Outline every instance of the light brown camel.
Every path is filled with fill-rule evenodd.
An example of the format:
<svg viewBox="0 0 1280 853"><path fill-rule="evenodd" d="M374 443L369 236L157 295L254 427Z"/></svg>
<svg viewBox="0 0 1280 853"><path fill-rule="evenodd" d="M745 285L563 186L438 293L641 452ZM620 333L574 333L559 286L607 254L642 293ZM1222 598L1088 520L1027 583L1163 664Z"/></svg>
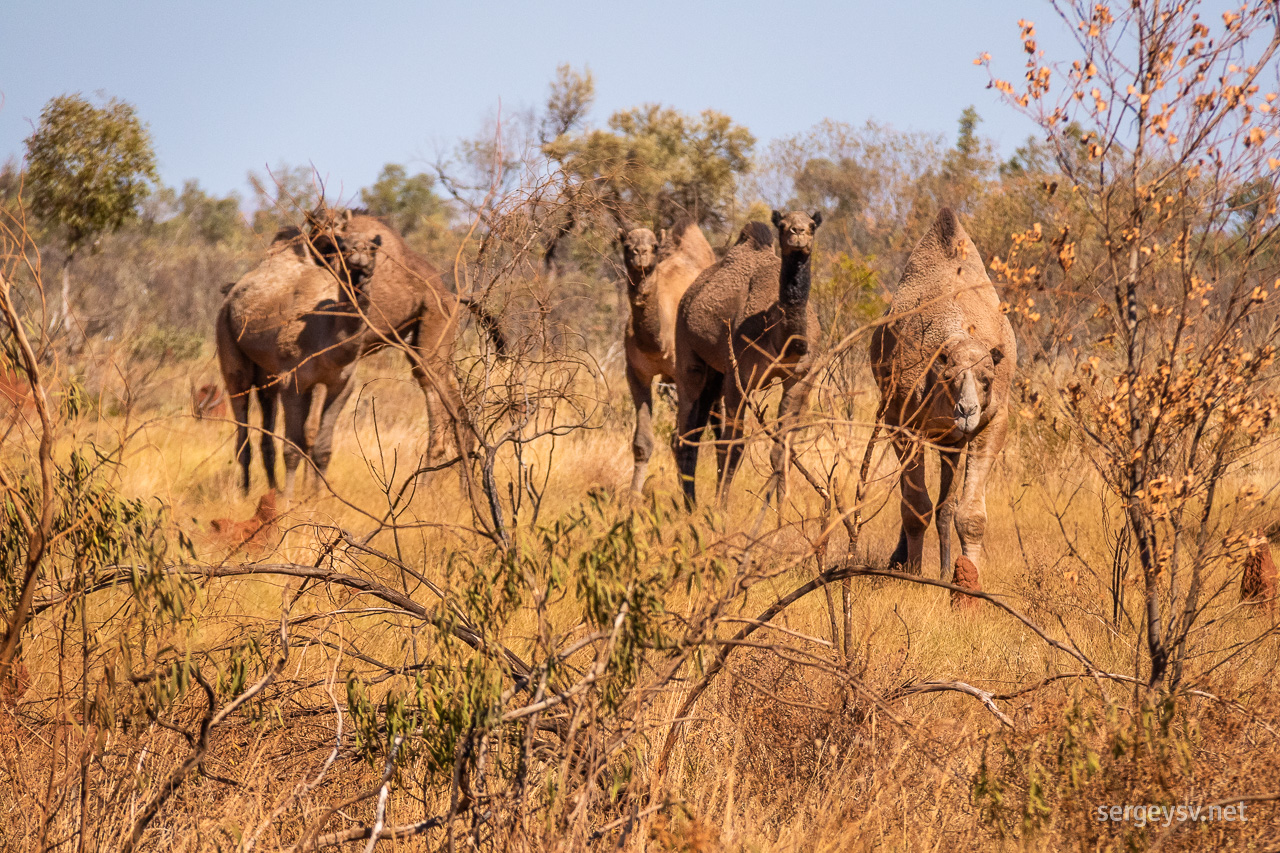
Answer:
<svg viewBox="0 0 1280 853"><path fill-rule="evenodd" d="M301 229L291 228L279 231L264 260L229 289L216 319L217 354L236 423L236 455L242 471L242 488L247 495L250 485L249 398L255 391L262 414L261 455L270 489L277 489L274 435L278 402L284 397L285 419L286 498L291 497L296 468L303 454L308 453L319 471L327 470L335 421L348 395L359 347L342 344L359 332L360 320L334 274L316 263ZM308 442L305 427L315 386L325 386L324 405L314 443Z"/></svg>
<svg viewBox="0 0 1280 853"><path fill-rule="evenodd" d="M719 408L712 424L716 436L719 474L718 497L724 503L742 453L741 440L749 395L778 379L784 385L772 457L774 472L782 472L786 455L784 438L791 422L798 416L807 397L811 342L817 341L820 332L815 312L809 304L810 263L815 233L822 220L821 212L772 212L782 252L781 259L772 251L773 233L765 223L749 223L727 256L698 276L680 302L676 326L678 420L673 445L682 486L688 505L696 504L695 478L700 436Z"/></svg>
<svg viewBox="0 0 1280 853"><path fill-rule="evenodd" d="M925 481L924 451L928 445L940 450L941 469L937 516L942 580L952 577L952 525L959 535L963 556L979 567L986 522L985 491L987 479L1007 434L1009 397L1016 364L1016 340L977 249L951 209L945 207L912 252L884 324L874 330L871 342L871 366L881 394L880 417L889 430L901 465L901 537L890 562L916 574L922 573L923 537L932 519L933 508ZM963 487L955 489L962 453L964 457Z"/></svg>
<svg viewBox="0 0 1280 853"><path fill-rule="evenodd" d="M389 343L405 342L413 373L426 396L430 419L428 464L444 459L450 431L464 456L471 446L457 384L450 365L460 306L465 304L478 314L500 352L504 346L494 321L482 310L448 291L432 265L405 245L398 233L375 218L346 211L334 217L323 211L312 215L312 232L308 239L296 229L280 234L264 262L231 287L219 314L217 328L219 357L237 425L236 447L246 494L249 487L248 396L256 389L263 415L262 455L270 487L276 487L273 435L277 396L285 414L285 499L291 498L298 463L306 455L321 474L327 470L337 418L352 389L352 379L359 356ZM324 400L314 441L308 439L306 424L317 386L325 386Z"/></svg>
<svg viewBox="0 0 1280 853"><path fill-rule="evenodd" d="M634 468L631 491L641 493L654 445L652 421L653 380L675 382L675 335L676 313L682 296L700 272L716 261L713 250L693 220L684 219L658 237L648 228L620 229L618 235L627 276L630 317L625 334L626 376L636 412L633 446Z"/></svg>

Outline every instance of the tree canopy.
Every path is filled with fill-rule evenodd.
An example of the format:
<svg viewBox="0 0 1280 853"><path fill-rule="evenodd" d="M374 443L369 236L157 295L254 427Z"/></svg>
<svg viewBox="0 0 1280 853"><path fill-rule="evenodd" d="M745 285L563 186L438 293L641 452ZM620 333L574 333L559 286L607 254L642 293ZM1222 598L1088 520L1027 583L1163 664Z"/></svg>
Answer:
<svg viewBox="0 0 1280 853"><path fill-rule="evenodd" d="M405 235L411 234L429 220L446 217L447 211L445 203L434 191L435 179L424 172L409 176L405 166L389 162L383 168L374 184L361 190L360 195L363 203L373 215L383 217L401 233Z"/></svg>
<svg viewBox="0 0 1280 853"><path fill-rule="evenodd" d="M146 198L158 176L149 132L137 117L132 105L113 98L98 108L78 94L55 96L43 109L38 129L26 139L27 183L31 210L49 226L62 228L72 253L85 242L91 242L101 233L114 231L137 216L138 205Z"/></svg>
<svg viewBox="0 0 1280 853"><path fill-rule="evenodd" d="M592 187L619 218L653 222L669 222L688 214L701 225L719 225L729 220L738 178L749 170L756 140L749 130L722 113L707 109L696 118L655 103L615 113L608 121L608 130L589 130L575 135L566 133L545 145L543 150L573 178Z"/></svg>

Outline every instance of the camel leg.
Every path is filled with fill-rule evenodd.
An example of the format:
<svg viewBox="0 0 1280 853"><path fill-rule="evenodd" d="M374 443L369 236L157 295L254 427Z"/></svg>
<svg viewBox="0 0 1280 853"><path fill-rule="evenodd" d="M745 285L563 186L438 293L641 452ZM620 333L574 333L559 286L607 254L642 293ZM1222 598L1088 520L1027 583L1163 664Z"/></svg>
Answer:
<svg viewBox="0 0 1280 853"><path fill-rule="evenodd" d="M253 391L256 369L252 362L239 347L228 327L224 309L219 314L215 329L219 367L231 404L232 415L235 425L235 456L241 471L241 484L244 494L249 494L250 482L251 452L249 432L249 417L250 397Z"/></svg>
<svg viewBox="0 0 1280 853"><path fill-rule="evenodd" d="M284 455L285 467L285 485L284 492L286 501L292 502L298 466L305 456L310 464L310 448L307 443L306 424L311 408L313 393L313 389L302 392L287 387L281 394L285 433Z"/></svg>
<svg viewBox="0 0 1280 853"><path fill-rule="evenodd" d="M941 464L939 493L937 505L936 527L939 540L940 566L940 579L950 583L954 574L954 563L952 557L952 539L959 496L959 490L955 488L957 474L961 460L961 449L940 449Z"/></svg>
<svg viewBox="0 0 1280 853"><path fill-rule="evenodd" d="M257 396L262 416L262 432L260 436L260 446L263 466L267 477L268 489L277 490L275 433L279 387L267 377L261 376L257 391Z"/></svg>
<svg viewBox="0 0 1280 853"><path fill-rule="evenodd" d="M721 396L716 401L710 414L710 425L714 436L717 459L717 484L722 477L728 460L728 445L725 440L725 432L726 428L723 397Z"/></svg>
<svg viewBox="0 0 1280 853"><path fill-rule="evenodd" d="M968 445L966 456L963 489L959 502L956 519L956 526L963 554L979 567L987 518L985 495L986 482L998 453L1003 446L1007 430L1007 414L1002 412L978 435Z"/></svg>
<svg viewBox="0 0 1280 853"><path fill-rule="evenodd" d="M779 478L779 505L785 497L787 481L786 476L788 468L791 444L789 435L798 421L808 397L809 385L805 379L792 375L783 380L783 394L779 405L773 446L771 450L771 469Z"/></svg>
<svg viewBox="0 0 1280 853"><path fill-rule="evenodd" d="M335 385L326 387L326 393L321 412L319 425L311 452L311 456L317 470L321 475L327 472L331 458L333 437L337 421L355 386L351 380L351 374L347 374Z"/></svg>
<svg viewBox="0 0 1280 853"><path fill-rule="evenodd" d="M248 495L250 484L251 451L248 426L249 390L247 389L237 391L227 390L231 400L232 415L236 426L235 441L235 448L236 458L241 471L241 482L243 494Z"/></svg>
<svg viewBox="0 0 1280 853"><path fill-rule="evenodd" d="M456 444L460 454L464 459L470 455L474 442L458 384L448 364L440 359L429 358L420 348L417 353L409 355L412 371L426 398L429 421L428 447L426 457L428 465L438 464L448 458L448 448L451 443Z"/></svg>
<svg viewBox="0 0 1280 853"><path fill-rule="evenodd" d="M636 412L636 420L633 441L633 452L634 466L631 490L636 495L641 495L654 445L654 435L652 425L653 396L652 391L652 376L640 376L635 369L628 364L626 375Z"/></svg>
<svg viewBox="0 0 1280 853"><path fill-rule="evenodd" d="M717 496L722 507L727 504L730 487L740 463L744 450L742 438L744 433L744 423L747 415L746 408L747 397L738 381L730 381L724 388L722 404L722 431L721 440L725 449L723 464L719 479Z"/></svg>
<svg viewBox="0 0 1280 853"><path fill-rule="evenodd" d="M913 574L921 574L924 535L932 519L932 504L926 486L923 444L905 439L894 439L894 448L902 467L901 480L901 507L902 527L898 546L891 560L891 564Z"/></svg>
<svg viewBox="0 0 1280 853"><path fill-rule="evenodd" d="M720 397L724 375L703 366L698 383L689 382L678 390L678 403L679 411L676 430L673 436L673 447L682 490L689 510L696 506L696 472L700 440L709 420L712 408Z"/></svg>

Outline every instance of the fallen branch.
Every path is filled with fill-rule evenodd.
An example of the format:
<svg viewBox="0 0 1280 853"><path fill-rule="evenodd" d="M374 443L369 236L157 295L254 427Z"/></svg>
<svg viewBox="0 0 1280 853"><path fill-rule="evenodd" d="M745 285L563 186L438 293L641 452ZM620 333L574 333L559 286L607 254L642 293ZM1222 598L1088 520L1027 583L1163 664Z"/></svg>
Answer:
<svg viewBox="0 0 1280 853"><path fill-rule="evenodd" d="M885 697L885 701L894 701L910 695L925 693L951 691L963 693L975 697L1006 727L1015 728L1013 720L999 709L995 703L993 694L964 682L956 681L929 681L905 685Z"/></svg>

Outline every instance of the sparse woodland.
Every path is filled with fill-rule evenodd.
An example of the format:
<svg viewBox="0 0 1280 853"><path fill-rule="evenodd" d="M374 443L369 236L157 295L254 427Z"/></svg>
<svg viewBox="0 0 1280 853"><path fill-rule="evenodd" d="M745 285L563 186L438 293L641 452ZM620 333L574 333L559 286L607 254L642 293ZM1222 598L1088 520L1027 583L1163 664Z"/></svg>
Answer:
<svg viewBox="0 0 1280 853"><path fill-rule="evenodd" d="M255 200L156 186L115 213L62 214L29 162L8 164L0 182L0 849L52 851L571 850L1280 850L1280 635L1270 538L1280 538L1280 100L1280 7L1256 0L1230 11L1152 0L1119 7L1063 0L1037 13L1060 15L1077 35L1070 54L1046 57L1028 20L1021 39L1026 76L990 84L1041 129L1012 155L998 156L968 109L953 140L836 119L764 146L729 116L644 105L599 121L590 73L562 67L540 109L498 117L435 164L388 165L374 186L335 200L310 170L285 166L254 176ZM241 495L230 410L222 406L212 328L226 287L260 263L279 228L306 225L318 205L369 209L437 267L446 284L497 319L506 354L466 310L453 357L468 455L428 459L426 409L405 339L361 359L324 477L305 470L291 502L267 493L255 433L250 494ZM725 504L686 509L673 458L674 388L655 389L652 423L657 438L643 495L631 494L633 407L623 369L629 295L617 233L691 218L722 257L748 222L768 222L773 209L822 212L806 286L822 332L810 345L808 406L797 418L775 419L779 388L751 397L742 465ZM914 248L943 208L951 208L978 250L1018 342L1006 440L987 481L980 581L938 572L938 538L929 530L922 574L890 564L899 529L899 470L867 355ZM1238 810L1244 821L1100 820L1100 807L1189 805ZM710 461L697 474L704 495L715 490Z"/></svg>

